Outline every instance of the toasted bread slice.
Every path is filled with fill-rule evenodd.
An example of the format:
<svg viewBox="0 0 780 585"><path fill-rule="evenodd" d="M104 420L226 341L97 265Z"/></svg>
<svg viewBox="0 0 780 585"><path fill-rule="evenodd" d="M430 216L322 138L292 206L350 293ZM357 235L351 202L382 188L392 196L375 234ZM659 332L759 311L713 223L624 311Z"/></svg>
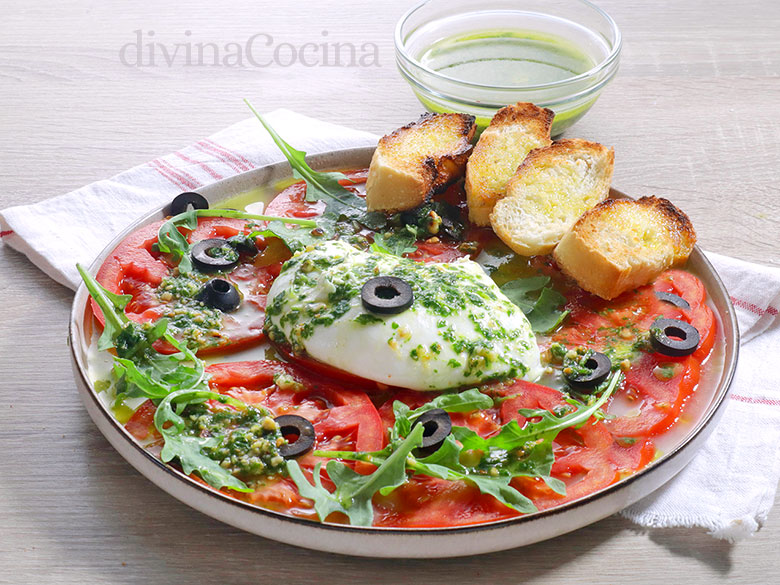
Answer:
<svg viewBox="0 0 780 585"><path fill-rule="evenodd" d="M490 216L491 224L496 234L514 251L525 256L549 253L583 213L608 197L614 166L614 149L599 144L579 139L557 141L549 146L532 150L525 159L507 185L505 197L497 202Z"/></svg>
<svg viewBox="0 0 780 585"><path fill-rule="evenodd" d="M366 187L366 201L369 210L393 212L414 208L428 201L433 194L443 191L449 184L463 175L467 159L473 148L470 142L475 132L475 117L464 114L425 114L417 121L407 125L380 139L370 164Z"/></svg>
<svg viewBox="0 0 780 585"><path fill-rule="evenodd" d="M563 237L554 251L554 258L564 272L576 280L580 287L605 299L613 299L628 290L647 284L668 267L687 259L696 241L696 236L689 218L665 198L643 197L638 200L606 200L584 214Z"/></svg>
<svg viewBox="0 0 780 585"><path fill-rule="evenodd" d="M507 183L531 150L551 144L550 131L554 115L551 110L540 108L530 103L520 103L500 109L482 134L469 160L466 171L465 188L471 222L481 226L490 225L490 214L496 202L504 196Z"/></svg>

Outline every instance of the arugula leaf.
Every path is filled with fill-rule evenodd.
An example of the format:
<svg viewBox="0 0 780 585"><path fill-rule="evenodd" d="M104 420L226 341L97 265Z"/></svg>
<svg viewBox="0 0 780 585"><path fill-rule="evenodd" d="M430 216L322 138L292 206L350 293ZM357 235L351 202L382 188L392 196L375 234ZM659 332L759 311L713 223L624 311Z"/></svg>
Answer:
<svg viewBox="0 0 780 585"><path fill-rule="evenodd" d="M378 233L374 236L374 241L370 248L371 251L384 253L398 256L402 256L406 253L412 253L416 252L418 248L415 244L418 239L416 231L410 226L406 225L388 236Z"/></svg>
<svg viewBox="0 0 780 585"><path fill-rule="evenodd" d="M425 412L435 409L442 409L448 412L468 412L490 408L494 403L492 398L475 388L458 393L450 393L442 394L413 411L404 403L400 401L394 401L393 406L395 424L390 430L391 442L408 435L414 422Z"/></svg>
<svg viewBox="0 0 780 585"><path fill-rule="evenodd" d="M248 235L251 237L276 237L282 240L291 252L296 252L316 243L322 241L323 237L314 235L311 230L300 226L293 225L289 225L282 221L270 221L265 229L256 231Z"/></svg>
<svg viewBox="0 0 780 585"><path fill-rule="evenodd" d="M494 403L493 399L475 388L454 394L450 393L442 394L410 413L410 419L414 422L420 415L429 410L439 408L449 412L471 412L477 410L483 410L492 407Z"/></svg>
<svg viewBox="0 0 780 585"><path fill-rule="evenodd" d="M188 230L194 230L197 226L198 210L191 209L178 215L174 216L162 224L158 232L157 250L161 252L171 254L173 263L178 264L181 273L185 274L191 272L192 268L192 264L189 255L191 247L187 239L181 232L179 228L184 228Z"/></svg>
<svg viewBox="0 0 780 585"><path fill-rule="evenodd" d="M465 449L478 449L486 451L490 449L498 449L509 451L523 447L530 442L552 438L565 428L581 426L596 413L612 394L623 376L619 371L611 374L607 387L593 403L588 405L572 400L568 401L575 409L565 415L558 417L553 413L543 409L522 409L518 412L528 418L540 418L535 422L528 422L521 428L515 419L504 425L498 433L486 439L471 430L464 427L453 427L453 434Z"/></svg>
<svg viewBox="0 0 780 585"><path fill-rule="evenodd" d="M198 227L198 217L222 217L270 222L268 228L249 235L255 236L268 234L282 239L293 252L302 236L308 233L311 238L310 231L303 228L316 228L318 223L312 220L261 215L228 209L207 209L201 210L191 209L172 217L162 224L158 232L157 250L161 252L171 254L173 262L178 264L180 273L185 274L192 272L192 262L189 254L192 246L181 232L180 227L191 231ZM287 227L287 224L300 226L296 229Z"/></svg>
<svg viewBox="0 0 780 585"><path fill-rule="evenodd" d="M343 513L349 518L351 525L370 526L373 521L372 497L378 492L385 495L407 482L406 461L412 451L421 445L424 428L419 424L382 462L373 473L366 475L359 474L341 462L329 461L326 468L329 476L337 488L331 493L322 486L320 476L320 464L316 465L314 471L314 484L310 483L303 474L297 462L293 460L287 461L287 469L290 476L296 484L302 496L312 499L319 517L323 522L332 513L338 511Z"/></svg>
<svg viewBox="0 0 780 585"><path fill-rule="evenodd" d="M113 347L115 339L129 320L123 310L132 298L132 295L119 295L107 290L94 279L81 265L77 263L77 269L90 295L99 306L104 318L104 329L98 341L98 349L102 351Z"/></svg>
<svg viewBox="0 0 780 585"><path fill-rule="evenodd" d="M550 278L546 276L537 276L533 277L521 278L506 283L500 287L501 291L516 305L527 314L533 309L534 301L532 293L540 291L549 283Z"/></svg>
<svg viewBox="0 0 780 585"><path fill-rule="evenodd" d="M347 208L352 208L360 212L364 211L364 206L356 196L340 184L338 180L348 180L344 173L334 172L322 172L314 171L305 161L306 153L298 150L286 143L255 109L248 100L244 98L244 101L270 135L274 142L291 165L295 177L303 180L307 183L306 201L313 202L322 200L329 204L335 202Z"/></svg>
<svg viewBox="0 0 780 585"><path fill-rule="evenodd" d="M522 476L541 478L555 492L565 495L565 483L550 476L554 457L552 443L559 432L565 428L581 426L597 413L619 384L622 374L615 372L600 395L591 405L569 400L574 410L562 416L543 410L524 409L519 412L529 418L540 418L521 427L514 420L504 425L496 435L485 439L469 428L453 426L451 434L437 451L423 458L416 458L409 452L406 456L406 468L412 472L453 481L459 480L471 483L483 493L491 495L505 505L523 513L536 512L533 502L510 485L512 478ZM434 408L442 408L450 412L466 411L489 408L494 400L475 389L457 394L443 394L414 411L400 401L394 402L393 408L396 419L390 434L390 443L384 450L373 452L315 451L314 455L360 461L366 461L381 467L393 456L404 435L409 436L422 426L413 427L414 421L425 412ZM473 457L464 457L464 451L479 455L476 464L464 464Z"/></svg>
<svg viewBox="0 0 780 585"><path fill-rule="evenodd" d="M174 402L180 411L188 404L198 403L210 399L242 408L246 407L243 403L230 397L209 391L197 390L181 390L168 394L158 405L154 418L155 426L166 441L160 454L163 463L177 459L185 474L198 473L203 480L213 487L220 489L224 487L243 492L253 492L251 488L223 468L214 460L204 454L203 449L207 447L216 447L221 439L217 437L203 437L190 435L183 433L185 427L184 420L174 409Z"/></svg>
<svg viewBox="0 0 780 585"><path fill-rule="evenodd" d="M245 98L244 101L270 135L291 166L295 177L306 181L306 202L324 201L325 210L318 220L318 226L323 232L322 236L329 239L337 235L336 224L339 220L346 219L355 221L371 229L376 229L388 221L383 215L376 212L368 212L363 198L357 196L338 182L350 180L343 173L314 171L305 160L306 153L294 148L282 139L279 135Z"/></svg>
<svg viewBox="0 0 780 585"><path fill-rule="evenodd" d="M568 314L568 311L560 310L561 306L565 304L567 298L549 286L550 278L546 276L535 276L517 279L504 284L500 289L510 301L521 309L528 319L534 332L543 333L549 332L558 326Z"/></svg>
<svg viewBox="0 0 780 585"><path fill-rule="evenodd" d="M549 287L545 287L534 304L532 310L526 315L534 331L544 333L551 331L560 325L570 311L558 309L566 303L566 298L560 293Z"/></svg>
<svg viewBox="0 0 780 585"><path fill-rule="evenodd" d="M313 501L315 510L323 523L331 513L338 512L346 513L338 497L322 486L321 473L322 462L318 462L313 469L313 484L309 483L295 459L289 459L286 464L288 474L297 487L301 496Z"/></svg>
<svg viewBox="0 0 780 585"><path fill-rule="evenodd" d="M127 303L126 295L116 295L105 289L82 266L76 265L88 290L100 308L105 318L106 326L100 339L107 348L115 347L114 373L117 378L117 389L122 388L125 396L142 396L159 401L153 422L165 441L160 457L165 463L177 458L186 474L196 472L210 485L218 489L225 487L240 491L252 491L242 482L205 454L202 449L216 446L220 440L215 437L198 437L184 433L184 420L174 409L174 403L180 412L188 405L212 399L241 408L246 407L242 402L207 390L204 362L185 346L166 332L167 320L163 319L153 326L144 326L128 319L123 310ZM161 337L180 351L170 355L159 354L152 346Z"/></svg>

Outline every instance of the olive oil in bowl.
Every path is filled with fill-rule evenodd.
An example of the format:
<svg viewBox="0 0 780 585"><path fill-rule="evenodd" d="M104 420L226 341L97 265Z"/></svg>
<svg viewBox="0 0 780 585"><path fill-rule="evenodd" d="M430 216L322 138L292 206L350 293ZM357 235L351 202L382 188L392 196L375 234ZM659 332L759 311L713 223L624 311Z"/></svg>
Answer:
<svg viewBox="0 0 780 585"><path fill-rule="evenodd" d="M543 34L533 31L497 30L477 32L445 38L428 47L418 58L423 66L456 80L494 87L516 87L548 84L566 80L585 73L596 65L595 59L575 44L564 38Z"/></svg>
<svg viewBox="0 0 780 585"><path fill-rule="evenodd" d="M399 70L421 102L432 112L462 112L475 115L481 131L499 108L517 102L530 102L556 112L551 134L558 135L585 114L617 71L621 46L621 37L616 25L608 15L586 0L486 0L477 4L470 0L427 0L411 10L399 21L395 35L396 57Z"/></svg>

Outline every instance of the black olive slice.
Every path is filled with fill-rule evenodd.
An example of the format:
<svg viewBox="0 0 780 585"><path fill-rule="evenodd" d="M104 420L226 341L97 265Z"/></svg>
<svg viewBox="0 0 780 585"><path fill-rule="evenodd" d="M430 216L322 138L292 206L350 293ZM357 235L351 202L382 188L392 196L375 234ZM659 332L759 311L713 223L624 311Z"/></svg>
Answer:
<svg viewBox="0 0 780 585"><path fill-rule="evenodd" d="M226 280L217 278L209 281L201 288L196 297L199 300L208 306L219 310L226 313L234 311L240 304L240 295L234 284Z"/></svg>
<svg viewBox="0 0 780 585"><path fill-rule="evenodd" d="M448 413L442 409L433 409L421 414L412 426L413 428L422 423L424 429L421 447L416 450L418 455L424 457L433 453L439 449L447 437L451 434L452 425L450 417Z"/></svg>
<svg viewBox="0 0 780 585"><path fill-rule="evenodd" d="M683 298L675 294L666 292L656 291L655 294L658 299L662 301L668 302L677 307L683 309L690 310L690 304Z"/></svg>
<svg viewBox="0 0 780 585"><path fill-rule="evenodd" d="M374 313L385 314L396 314L404 311L412 305L414 298L411 286L403 279L390 276L380 276L368 280L361 289L361 297L363 305L366 309Z"/></svg>
<svg viewBox="0 0 780 585"><path fill-rule="evenodd" d="M258 254L258 249L256 243L253 238L249 238L244 234L238 234L227 239L228 244L238 252L253 257Z"/></svg>
<svg viewBox="0 0 780 585"><path fill-rule="evenodd" d="M279 425L281 433L289 442L279 447L279 454L286 459L297 457L306 453L313 448L315 441L315 431L311 422L301 416L295 415L282 415L275 418L275 422Z"/></svg>
<svg viewBox="0 0 780 585"><path fill-rule="evenodd" d="M193 262L197 268L203 272L209 272L229 270L236 266L239 260L239 255L236 251L225 239L219 238L213 238L200 241L193 245L191 255Z"/></svg>
<svg viewBox="0 0 780 585"><path fill-rule="evenodd" d="M691 324L682 320L663 318L659 318L652 324L650 331L650 339L653 349L657 352L667 356L680 357L692 354L697 348L700 342L700 336L698 330Z"/></svg>
<svg viewBox="0 0 780 585"><path fill-rule="evenodd" d="M190 206L194 209L209 209L209 204L205 197L196 192L185 192L176 196L172 201L169 207L169 215L174 216L186 212Z"/></svg>
<svg viewBox="0 0 780 585"><path fill-rule="evenodd" d="M564 372L564 376L569 386L576 390L583 391L592 390L600 385L605 381L611 370L612 365L610 359L605 354L593 351L589 357L580 366L588 369L588 373L579 373L575 372L569 373Z"/></svg>

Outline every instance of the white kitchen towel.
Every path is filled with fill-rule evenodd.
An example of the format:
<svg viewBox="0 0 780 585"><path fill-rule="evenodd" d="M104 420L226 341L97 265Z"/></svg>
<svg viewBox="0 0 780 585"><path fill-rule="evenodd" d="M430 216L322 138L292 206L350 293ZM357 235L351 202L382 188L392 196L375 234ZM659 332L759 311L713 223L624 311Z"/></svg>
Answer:
<svg viewBox="0 0 780 585"><path fill-rule="evenodd" d="M773 369L780 354L780 270L709 254L737 309L742 340L740 362L722 421L692 463L666 486L622 513L639 524L652 527L699 526L708 529L714 536L735 540L754 533L764 522L773 502L780 474L780 381ZM171 154L67 194L32 205L11 208L0 212L0 241L20 251L55 280L75 290L79 280L74 266L77 261L88 265L114 236L137 218L169 201L174 195L284 158L254 117ZM293 146L312 154L329 150L377 144L377 136L314 120L286 110L278 110L266 115L271 124Z"/></svg>
<svg viewBox="0 0 780 585"><path fill-rule="evenodd" d="M249 118L180 150L125 171L109 179L98 181L69 193L34 204L9 208L0 212L0 241L25 254L33 263L59 283L75 290L80 281L75 265L76 261L88 266L113 237L144 214L162 206L180 192L195 190L199 187L259 167L285 159L256 118ZM317 120L281 108L266 115L267 120L285 140L297 148L311 154L346 148L377 145L378 136Z"/></svg>

